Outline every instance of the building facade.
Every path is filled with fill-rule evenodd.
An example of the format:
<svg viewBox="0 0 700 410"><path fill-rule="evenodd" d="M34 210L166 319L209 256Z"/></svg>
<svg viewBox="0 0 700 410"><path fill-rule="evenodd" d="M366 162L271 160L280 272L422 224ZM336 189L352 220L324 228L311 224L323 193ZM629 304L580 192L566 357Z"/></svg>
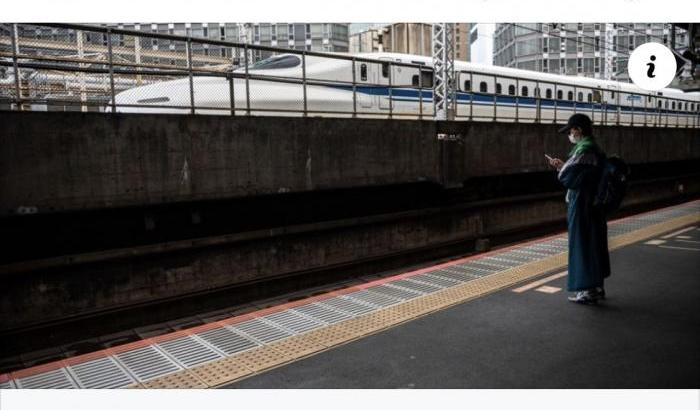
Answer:
<svg viewBox="0 0 700 410"><path fill-rule="evenodd" d="M620 81L630 81L627 72L627 62L632 51L638 46L647 42L658 42L671 46L671 25L663 23L636 23L632 24L614 23L504 23L496 25L493 42L493 61L494 65L567 75L609 79ZM675 46L680 47L688 43L687 34L680 30L676 32Z"/></svg>
<svg viewBox="0 0 700 410"><path fill-rule="evenodd" d="M432 56L432 24L424 23L392 23L380 28L370 27L365 30L359 30L350 36L350 52L390 52L428 56ZM454 23L455 60L470 61L469 33L472 23Z"/></svg>

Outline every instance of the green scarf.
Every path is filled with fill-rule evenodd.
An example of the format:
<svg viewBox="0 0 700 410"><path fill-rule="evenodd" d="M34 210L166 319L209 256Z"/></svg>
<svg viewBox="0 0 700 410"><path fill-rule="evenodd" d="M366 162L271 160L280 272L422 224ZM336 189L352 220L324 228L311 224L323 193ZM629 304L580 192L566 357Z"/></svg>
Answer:
<svg viewBox="0 0 700 410"><path fill-rule="evenodd" d="M596 144L592 136L586 136L579 141L575 145L569 154L570 157L574 156L579 155L589 150L595 148Z"/></svg>

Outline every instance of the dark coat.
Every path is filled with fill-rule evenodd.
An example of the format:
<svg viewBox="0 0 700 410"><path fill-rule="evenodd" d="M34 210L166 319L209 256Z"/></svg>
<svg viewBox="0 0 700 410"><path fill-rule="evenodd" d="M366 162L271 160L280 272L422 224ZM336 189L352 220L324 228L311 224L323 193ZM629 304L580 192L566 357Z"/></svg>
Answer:
<svg viewBox="0 0 700 410"><path fill-rule="evenodd" d="M558 177L560 182L568 189L567 193L568 211L567 210L569 251L568 258L568 291L577 291L601 287L605 278L610 276L610 266L607 236L607 222L604 212L593 206L593 201L596 194L605 155L597 145L591 144L571 155L560 171Z"/></svg>

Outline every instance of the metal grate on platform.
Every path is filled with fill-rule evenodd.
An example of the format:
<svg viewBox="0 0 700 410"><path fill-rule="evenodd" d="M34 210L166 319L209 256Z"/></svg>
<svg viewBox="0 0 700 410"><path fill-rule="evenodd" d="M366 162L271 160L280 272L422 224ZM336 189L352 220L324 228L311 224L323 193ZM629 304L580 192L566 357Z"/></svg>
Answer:
<svg viewBox="0 0 700 410"><path fill-rule="evenodd" d="M376 306L371 306L357 302L352 301L349 299L342 296L324 300L324 301L318 303L319 305L326 306L344 313L354 316L360 316L376 310Z"/></svg>
<svg viewBox="0 0 700 410"><path fill-rule="evenodd" d="M13 381L11 380L1 383L0 384L0 389L12 389L16 388Z"/></svg>
<svg viewBox="0 0 700 410"><path fill-rule="evenodd" d="M321 305L318 303L311 303L313 304L306 305L292 309L292 310L318 321L327 324L334 324L348 319L352 317L352 315Z"/></svg>
<svg viewBox="0 0 700 410"><path fill-rule="evenodd" d="M295 334L303 333L322 326L324 325L324 323L310 318L295 312L292 310L288 310L268 315L263 317L263 320L267 321L277 326L290 331Z"/></svg>
<svg viewBox="0 0 700 410"><path fill-rule="evenodd" d="M195 336L201 339L225 355L230 356L243 351L259 346L257 342L249 338L247 338L228 328L224 327L200 333Z"/></svg>
<svg viewBox="0 0 700 410"><path fill-rule="evenodd" d="M185 368L189 368L225 357L192 337L184 337L161 343L156 345L168 355Z"/></svg>
<svg viewBox="0 0 700 410"><path fill-rule="evenodd" d="M441 276L435 275L431 272L414 276L412 279L416 281L446 288L454 286L462 282L462 281Z"/></svg>
<svg viewBox="0 0 700 410"><path fill-rule="evenodd" d="M154 345L118 354L115 357L119 363L125 367L138 381L143 382L182 370L180 366L160 351Z"/></svg>
<svg viewBox="0 0 700 410"><path fill-rule="evenodd" d="M65 368L59 369L35 375L17 379L16 382L18 388L27 389L62 389L77 388L78 386L72 379Z"/></svg>
<svg viewBox="0 0 700 410"><path fill-rule="evenodd" d="M366 289L361 291L355 292L348 294L344 295L343 297L348 299L362 304L366 304L373 307L377 308L389 306L399 303L401 300L397 298L384 295L377 293L368 292Z"/></svg>
<svg viewBox="0 0 700 410"><path fill-rule="evenodd" d="M431 284L426 283L416 279L415 275L414 277L409 278L396 281L390 283L391 286L395 286L407 289L424 294L432 293L440 290L444 288L443 286L438 286Z"/></svg>
<svg viewBox="0 0 700 410"><path fill-rule="evenodd" d="M450 270L443 268L437 270L431 271L430 274L444 278L457 281L461 283L467 282L478 278L478 276L470 274L465 272Z"/></svg>
<svg viewBox="0 0 700 410"><path fill-rule="evenodd" d="M421 296L422 294L421 292L409 290L403 288L397 287L391 284L385 284L380 286L372 287L367 289L370 293L388 296L399 300L404 301L409 300Z"/></svg>
<svg viewBox="0 0 700 410"><path fill-rule="evenodd" d="M135 383L137 381L132 377L121 367L117 363L112 357L106 357L101 359L95 360L80 364L69 366L67 369L73 376L80 388L96 389L113 388L122 388Z"/></svg>
<svg viewBox="0 0 700 410"><path fill-rule="evenodd" d="M268 323L260 319L255 319L244 322L231 326L230 327L245 336L253 339L262 344L278 340L291 336L292 332L279 328L270 323Z"/></svg>

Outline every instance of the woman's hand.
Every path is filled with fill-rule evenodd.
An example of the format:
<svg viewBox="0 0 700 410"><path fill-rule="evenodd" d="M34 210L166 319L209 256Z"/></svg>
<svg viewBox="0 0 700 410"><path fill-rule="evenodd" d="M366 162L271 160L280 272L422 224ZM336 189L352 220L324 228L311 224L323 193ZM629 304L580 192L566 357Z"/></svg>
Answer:
<svg viewBox="0 0 700 410"><path fill-rule="evenodd" d="M560 170L564 164L564 162L560 159L556 158L552 158L550 159L549 160L549 164L553 167L554 167L558 170Z"/></svg>

